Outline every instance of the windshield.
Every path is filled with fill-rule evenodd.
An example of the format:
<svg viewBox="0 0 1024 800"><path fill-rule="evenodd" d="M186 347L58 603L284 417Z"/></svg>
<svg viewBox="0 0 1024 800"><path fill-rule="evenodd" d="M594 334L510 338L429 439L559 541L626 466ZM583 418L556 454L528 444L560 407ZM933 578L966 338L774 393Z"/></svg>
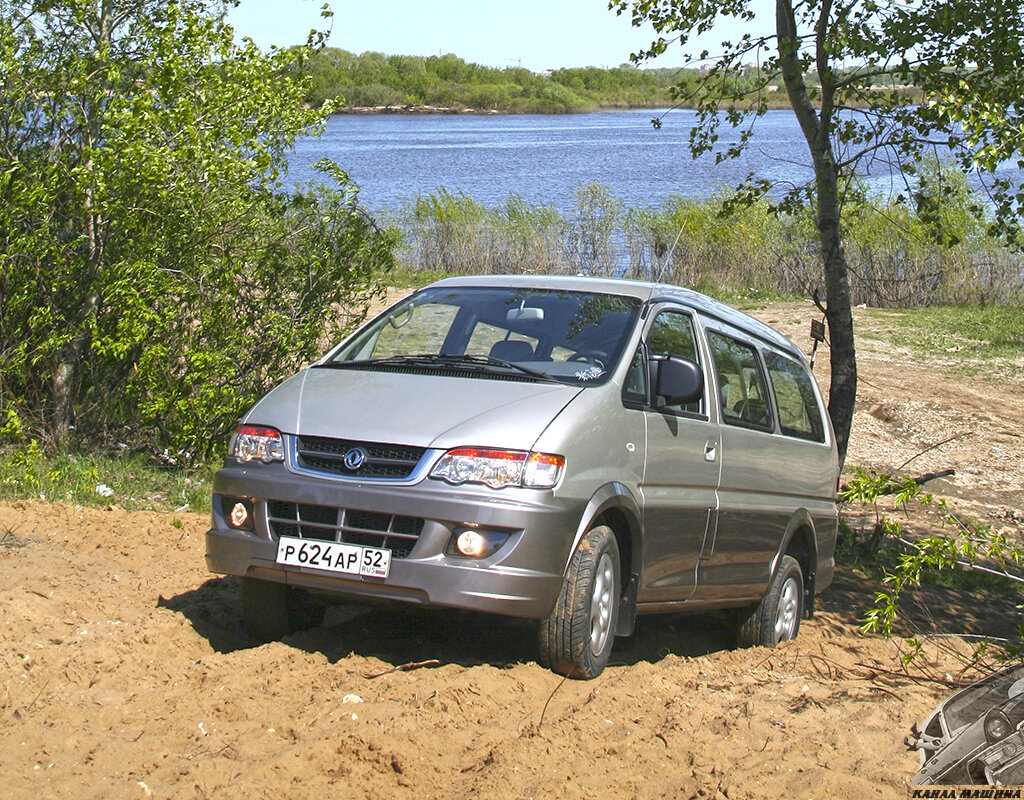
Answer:
<svg viewBox="0 0 1024 800"><path fill-rule="evenodd" d="M638 299L607 294L508 287L497 288L439 287L418 292L380 316L334 353L322 366L376 368L405 364L424 369L439 368L517 376L526 379L544 379L583 385L603 383L618 363L642 305Z"/></svg>
<svg viewBox="0 0 1024 800"><path fill-rule="evenodd" d="M948 731L952 733L960 728L981 718L990 708L1002 706L1009 712L1011 704L1014 711L1014 724L1020 720L1019 700L1012 704L1007 701L1021 696L1024 667L1016 666L994 674L950 698L944 705L942 711Z"/></svg>

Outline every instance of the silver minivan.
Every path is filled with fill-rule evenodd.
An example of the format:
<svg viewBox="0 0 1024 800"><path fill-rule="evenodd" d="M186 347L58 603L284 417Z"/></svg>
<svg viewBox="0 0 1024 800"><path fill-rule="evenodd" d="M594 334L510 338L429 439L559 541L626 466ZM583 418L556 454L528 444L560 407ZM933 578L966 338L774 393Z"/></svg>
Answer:
<svg viewBox="0 0 1024 800"><path fill-rule="evenodd" d="M838 464L833 432L805 357L791 341L751 317L695 291L660 284L576 277L482 276L445 279L419 290L368 322L320 359L270 392L244 416L214 483L212 527L206 537L206 562L212 572L242 576L243 622L255 636L268 640L318 623L331 598L375 599L480 611L538 620L539 663L572 677L595 678L607 664L615 636L631 634L637 613L729 609L739 644L772 646L797 634L802 616L812 614L814 598L833 578Z"/></svg>

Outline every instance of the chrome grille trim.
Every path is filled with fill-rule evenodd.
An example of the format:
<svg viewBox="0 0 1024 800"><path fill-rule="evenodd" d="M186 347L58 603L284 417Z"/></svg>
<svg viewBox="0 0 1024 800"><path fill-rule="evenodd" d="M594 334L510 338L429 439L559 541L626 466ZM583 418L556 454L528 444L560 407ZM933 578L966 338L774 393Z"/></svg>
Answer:
<svg viewBox="0 0 1024 800"><path fill-rule="evenodd" d="M410 553L418 539L425 523L425 519L385 513L273 500L267 500L266 505L266 516L271 539L276 541L282 536L337 542L390 549L394 558L404 558ZM333 516L334 522L324 521Z"/></svg>
<svg viewBox="0 0 1024 800"><path fill-rule="evenodd" d="M346 481L414 482L422 479L440 451L429 448L394 444L302 435L285 436L289 465L296 472ZM359 469L351 469L345 465L345 455L354 448L359 448L366 453L365 463Z"/></svg>

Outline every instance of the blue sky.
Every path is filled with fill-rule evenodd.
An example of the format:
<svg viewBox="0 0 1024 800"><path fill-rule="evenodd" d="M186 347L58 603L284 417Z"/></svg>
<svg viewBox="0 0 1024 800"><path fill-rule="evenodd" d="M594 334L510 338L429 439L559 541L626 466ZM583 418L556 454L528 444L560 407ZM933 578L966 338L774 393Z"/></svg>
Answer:
<svg viewBox="0 0 1024 800"><path fill-rule="evenodd" d="M467 61L496 67L521 66L536 71L566 67L591 66L611 67L627 61L631 52L647 46L655 37L653 29L632 29L628 15L618 16L607 8L607 0L522 0L498 3L471 0L333 0L330 45L357 53L371 50L393 55L433 55L452 52ZM241 0L240 6L232 11L229 18L239 36L248 36L264 49L272 45L286 46L304 42L311 27L323 27L319 12L324 0ZM716 42L738 34L737 28L720 27L702 39L700 44L713 49ZM673 66L682 63L678 46L657 61L657 66ZM755 0L755 5L772 7L770 0Z"/></svg>

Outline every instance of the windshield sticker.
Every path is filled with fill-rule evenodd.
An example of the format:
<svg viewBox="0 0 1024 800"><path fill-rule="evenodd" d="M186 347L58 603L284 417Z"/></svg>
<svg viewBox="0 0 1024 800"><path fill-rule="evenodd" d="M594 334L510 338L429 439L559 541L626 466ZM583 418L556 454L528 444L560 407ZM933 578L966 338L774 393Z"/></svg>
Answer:
<svg viewBox="0 0 1024 800"><path fill-rule="evenodd" d="M595 380L599 378L604 374L604 370L596 366L592 366L584 370L577 371L575 374L575 378L582 381L586 381Z"/></svg>

